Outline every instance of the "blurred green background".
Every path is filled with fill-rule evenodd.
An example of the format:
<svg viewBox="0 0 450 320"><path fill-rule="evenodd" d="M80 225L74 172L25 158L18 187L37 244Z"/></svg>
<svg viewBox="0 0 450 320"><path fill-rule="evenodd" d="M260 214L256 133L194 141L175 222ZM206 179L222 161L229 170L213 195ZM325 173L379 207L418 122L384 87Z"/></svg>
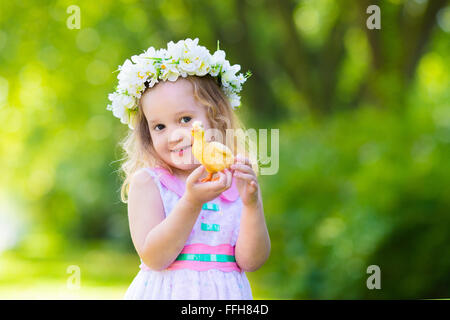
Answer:
<svg viewBox="0 0 450 320"><path fill-rule="evenodd" d="M255 299L359 299L450 298L450 147L450 92L449 88L450 6L446 0L335 1L331 0L139 1L40 1L1 1L0 7L0 262L0 299L121 299L138 270L139 259L130 240L126 205L120 202L118 169L122 155L118 142L129 130L106 110L107 95L115 89L117 73L111 73L130 56L141 53L150 46L165 47L168 41L199 37L202 44L214 52L218 39L230 62L254 73L243 89L242 108L237 112L248 128L280 129L280 166L277 175L259 177L272 246L271 257L260 270L248 274ZM381 30L368 30L366 7L375 3L381 8ZM369 290L366 285L368 265L378 265L381 270L381 290ZM67 268L71 265L80 266L81 289L69 289ZM67 9L72 4L80 7L81 29L69 29Z"/></svg>

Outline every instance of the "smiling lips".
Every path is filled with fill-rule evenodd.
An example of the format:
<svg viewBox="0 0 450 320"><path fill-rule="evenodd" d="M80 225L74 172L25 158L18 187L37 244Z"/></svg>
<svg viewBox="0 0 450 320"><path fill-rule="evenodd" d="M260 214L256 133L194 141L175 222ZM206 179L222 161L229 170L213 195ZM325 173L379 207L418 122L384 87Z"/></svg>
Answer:
<svg viewBox="0 0 450 320"><path fill-rule="evenodd" d="M178 152L179 155L182 156L184 151L191 147L191 145L178 149L175 150L171 150L171 152Z"/></svg>

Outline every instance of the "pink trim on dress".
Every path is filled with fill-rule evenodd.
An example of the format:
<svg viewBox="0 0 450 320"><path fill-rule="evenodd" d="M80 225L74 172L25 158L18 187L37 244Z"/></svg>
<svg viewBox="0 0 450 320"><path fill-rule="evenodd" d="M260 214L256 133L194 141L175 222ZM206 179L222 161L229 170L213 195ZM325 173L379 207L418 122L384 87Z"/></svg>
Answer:
<svg viewBox="0 0 450 320"><path fill-rule="evenodd" d="M226 272L236 271L241 272L241 270L238 266L236 262L214 262L200 261L180 260L176 260L165 270L191 269L198 271L203 271L211 269L217 269ZM234 255L235 247L228 244L223 244L215 246L211 246L199 243L197 244L186 245L180 253L212 254L219 254ZM143 263L141 263L140 268L145 271L151 270Z"/></svg>
<svg viewBox="0 0 450 320"><path fill-rule="evenodd" d="M228 244L224 244L213 246L208 245L201 243L195 243L197 244L192 244L184 246L184 247L180 253L184 253L189 254L193 253L198 254L217 254L234 255L235 251L235 247L232 246Z"/></svg>
<svg viewBox="0 0 450 320"><path fill-rule="evenodd" d="M170 174L170 173L167 169L161 167L157 167L148 169L153 170L159 175L161 183L165 185L165 187L171 190L181 197L182 197L185 191L185 184L175 176ZM234 176L232 179L232 184L229 189L223 192L219 197L224 201L233 202L238 199L239 193L236 186Z"/></svg>

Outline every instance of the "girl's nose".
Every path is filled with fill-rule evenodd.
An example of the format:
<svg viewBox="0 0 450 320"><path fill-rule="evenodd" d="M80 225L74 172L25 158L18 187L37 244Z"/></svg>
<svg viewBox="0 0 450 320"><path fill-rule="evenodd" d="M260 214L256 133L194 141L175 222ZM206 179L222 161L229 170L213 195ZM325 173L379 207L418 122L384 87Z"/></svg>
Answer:
<svg viewBox="0 0 450 320"><path fill-rule="evenodd" d="M191 135L189 130L183 129L174 129L169 133L168 142L171 144L178 143L183 140L189 141L191 139Z"/></svg>

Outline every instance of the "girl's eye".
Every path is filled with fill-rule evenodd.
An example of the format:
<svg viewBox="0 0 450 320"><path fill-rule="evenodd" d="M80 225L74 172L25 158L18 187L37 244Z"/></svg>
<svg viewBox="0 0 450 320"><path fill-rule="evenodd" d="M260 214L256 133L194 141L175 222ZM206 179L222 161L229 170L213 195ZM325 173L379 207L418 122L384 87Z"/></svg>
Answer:
<svg viewBox="0 0 450 320"><path fill-rule="evenodd" d="M188 116L184 116L186 117L182 117L181 119L186 119L187 118L188 119L185 123L189 122L192 118Z"/></svg>
<svg viewBox="0 0 450 320"><path fill-rule="evenodd" d="M159 131L158 128L158 127L162 126L163 127L165 126L161 124L159 124L155 126L155 128L158 132ZM163 129L162 127L161 131Z"/></svg>

